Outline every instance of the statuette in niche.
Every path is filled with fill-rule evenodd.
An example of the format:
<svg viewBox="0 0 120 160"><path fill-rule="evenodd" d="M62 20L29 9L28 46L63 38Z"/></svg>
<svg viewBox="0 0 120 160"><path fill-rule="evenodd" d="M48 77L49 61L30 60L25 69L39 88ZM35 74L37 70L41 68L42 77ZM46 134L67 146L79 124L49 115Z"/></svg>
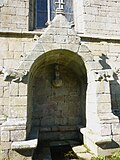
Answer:
<svg viewBox="0 0 120 160"><path fill-rule="evenodd" d="M55 78L52 82L53 86L56 87L61 87L63 83L61 79L60 78L59 65L57 63L55 66Z"/></svg>

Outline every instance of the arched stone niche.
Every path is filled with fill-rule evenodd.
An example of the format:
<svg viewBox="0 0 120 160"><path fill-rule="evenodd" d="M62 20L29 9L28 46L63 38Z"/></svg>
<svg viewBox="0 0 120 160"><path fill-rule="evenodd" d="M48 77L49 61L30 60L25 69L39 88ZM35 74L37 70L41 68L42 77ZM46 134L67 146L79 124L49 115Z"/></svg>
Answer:
<svg viewBox="0 0 120 160"><path fill-rule="evenodd" d="M74 139L79 139L79 126L86 126L86 97L87 81L87 77L86 68L82 59L79 55L68 50L58 49L60 50L53 50L43 54L35 60L31 68L29 73L28 88L28 121L31 122L31 127L39 128L39 138L42 140L51 140ZM56 79L56 72L60 75L57 80L62 84L54 85ZM60 68L56 71L56 65Z"/></svg>

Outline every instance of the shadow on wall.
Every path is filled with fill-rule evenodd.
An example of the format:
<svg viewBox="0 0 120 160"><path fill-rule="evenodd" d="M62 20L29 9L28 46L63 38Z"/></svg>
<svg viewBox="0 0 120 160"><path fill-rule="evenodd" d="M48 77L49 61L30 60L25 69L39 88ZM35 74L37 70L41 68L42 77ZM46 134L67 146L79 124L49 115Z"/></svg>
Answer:
<svg viewBox="0 0 120 160"><path fill-rule="evenodd" d="M113 76L114 80L110 81L110 86L111 100L112 112L114 115L119 117L119 121L120 119L120 84L118 82L119 79L117 73L113 72ZM102 56L100 56L101 60L99 60L99 61L103 68L102 68L103 70L108 69L112 69L110 65L108 64L107 64L106 60L109 59L106 55L102 54Z"/></svg>

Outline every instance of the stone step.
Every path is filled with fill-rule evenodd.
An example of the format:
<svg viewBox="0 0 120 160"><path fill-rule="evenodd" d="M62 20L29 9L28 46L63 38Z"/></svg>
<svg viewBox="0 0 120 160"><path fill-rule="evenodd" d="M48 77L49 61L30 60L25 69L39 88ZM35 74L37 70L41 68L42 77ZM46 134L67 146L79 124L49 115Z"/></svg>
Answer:
<svg viewBox="0 0 120 160"><path fill-rule="evenodd" d="M90 150L89 152L88 149L83 145L80 145L72 147L72 149L77 156L78 158L86 160L91 160L92 156L93 158L94 156L91 152L90 154Z"/></svg>

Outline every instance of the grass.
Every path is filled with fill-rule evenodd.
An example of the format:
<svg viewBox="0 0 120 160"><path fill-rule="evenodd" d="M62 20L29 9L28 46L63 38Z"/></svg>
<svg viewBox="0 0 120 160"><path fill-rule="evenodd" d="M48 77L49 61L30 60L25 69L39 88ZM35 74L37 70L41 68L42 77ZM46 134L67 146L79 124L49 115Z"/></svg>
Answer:
<svg viewBox="0 0 120 160"><path fill-rule="evenodd" d="M106 157L108 156L102 156L94 157L90 160L120 160L120 150L116 152L112 154L113 155Z"/></svg>

